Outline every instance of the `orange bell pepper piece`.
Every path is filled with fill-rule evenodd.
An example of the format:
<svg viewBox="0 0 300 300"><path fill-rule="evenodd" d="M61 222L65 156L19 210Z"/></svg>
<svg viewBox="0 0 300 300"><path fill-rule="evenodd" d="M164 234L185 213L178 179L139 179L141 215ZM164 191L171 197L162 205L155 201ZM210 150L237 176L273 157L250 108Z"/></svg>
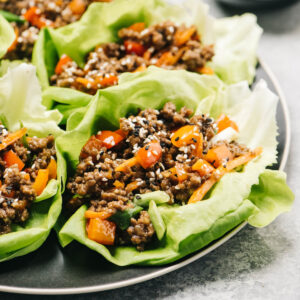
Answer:
<svg viewBox="0 0 300 300"><path fill-rule="evenodd" d="M0 151L4 149L8 146L12 144L21 138L26 134L27 130L26 128L23 128L13 133L8 134L8 136L3 139L1 144L0 145Z"/></svg>
<svg viewBox="0 0 300 300"><path fill-rule="evenodd" d="M212 165L203 159L199 159L192 167L192 170L197 171L200 175L202 177L213 172L215 169Z"/></svg>
<svg viewBox="0 0 300 300"><path fill-rule="evenodd" d="M72 12L73 14L77 15L81 15L85 12L86 8L85 1L81 0L72 0L68 5L68 6Z"/></svg>
<svg viewBox="0 0 300 300"><path fill-rule="evenodd" d="M95 136L98 140L100 140L102 144L102 145L108 149L109 149L115 146L121 142L121 141L125 138L116 132L104 130Z"/></svg>
<svg viewBox="0 0 300 300"><path fill-rule="evenodd" d="M123 137L124 138L128 137L127 136L127 132L124 131L120 129L116 130L115 133L116 133Z"/></svg>
<svg viewBox="0 0 300 300"><path fill-rule="evenodd" d="M55 159L51 158L49 165L48 164L47 168L49 172L49 180L52 179L56 179L57 177L57 164Z"/></svg>
<svg viewBox="0 0 300 300"><path fill-rule="evenodd" d="M134 31L140 32L144 30L145 28L145 24L144 22L141 22L133 24L127 28L130 29Z"/></svg>
<svg viewBox="0 0 300 300"><path fill-rule="evenodd" d="M199 127L196 125L187 125L178 129L173 135L171 139L172 144L177 147L179 147L186 146L190 144L194 144L197 145L198 141L198 139L202 139L201 138L202 133L199 131Z"/></svg>
<svg viewBox="0 0 300 300"><path fill-rule="evenodd" d="M5 161L6 165L6 167L9 167L16 164L18 167L20 171L24 168L25 164L23 162L14 151L10 150L6 152L5 152L3 156L3 160Z"/></svg>
<svg viewBox="0 0 300 300"><path fill-rule="evenodd" d="M105 211L97 212L89 210L85 211L85 218L90 219L99 218L103 220L108 219L112 214L108 212Z"/></svg>
<svg viewBox="0 0 300 300"><path fill-rule="evenodd" d="M226 163L226 165L228 161L233 159L233 155L232 154L226 145L222 145L209 150L207 154L204 157L206 161L207 161L216 167L218 167L223 164Z"/></svg>
<svg viewBox="0 0 300 300"><path fill-rule="evenodd" d="M36 178L34 183L33 184L33 188L38 196L42 193L48 182L49 174L49 170L47 169L40 169L39 171L38 169L38 174Z"/></svg>
<svg viewBox="0 0 300 300"><path fill-rule="evenodd" d="M63 65L64 67L67 63L72 61L72 59L70 57L65 54L63 54L57 64L55 69L55 73L58 75L62 73L63 71Z"/></svg>
<svg viewBox="0 0 300 300"><path fill-rule="evenodd" d="M238 132L239 130L239 129L236 123L230 119L227 115L223 114L221 114L217 120L216 122L218 126L218 133L229 127L231 127Z"/></svg>
<svg viewBox="0 0 300 300"><path fill-rule="evenodd" d="M152 166L156 163L158 162L162 155L162 149L159 142L157 141L152 141L138 151L136 155L138 163L145 169L146 169Z"/></svg>
<svg viewBox="0 0 300 300"><path fill-rule="evenodd" d="M116 224L112 222L98 218L94 218L90 219L88 224L87 227L87 232L88 238L97 242L104 245L113 245L114 243L115 238Z"/></svg>

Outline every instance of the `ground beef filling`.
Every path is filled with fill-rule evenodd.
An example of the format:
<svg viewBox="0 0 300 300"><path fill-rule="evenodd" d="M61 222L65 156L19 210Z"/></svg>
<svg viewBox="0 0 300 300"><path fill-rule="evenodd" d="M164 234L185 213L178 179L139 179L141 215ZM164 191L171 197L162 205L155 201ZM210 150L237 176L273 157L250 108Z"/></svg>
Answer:
<svg viewBox="0 0 300 300"><path fill-rule="evenodd" d="M201 177L198 172L191 170L198 159L194 154L195 144L177 148L171 142L173 131L185 125L197 125L203 136L203 154L213 147L225 144L231 152L233 159L249 151L246 147L235 142L224 142L213 143L212 139L217 131L217 123L207 115L198 115L192 116L192 111L184 106L178 113L174 104L168 102L161 110L147 109L138 113L138 115L120 119L120 129L127 134L125 139L115 146L109 149L102 147L97 147L95 143L87 143L82 149L80 161L77 167L75 175L67 181L67 189L71 195L70 199L66 204L67 208L73 212L81 205L85 203L89 205L89 210L100 212L104 211L114 214L119 211L123 211L131 207L135 195L156 191L165 191L170 197L170 204L176 203L185 205L194 190L201 186L211 175ZM155 232L147 211L143 210L138 215L131 219L130 226L123 232L118 231L117 243L122 244L131 243L141 250L152 240ZM162 155L158 162L146 169L138 164L131 167L125 172L115 172L116 167L134 156L137 151L153 140L159 141L162 149ZM184 165L187 175L186 181L181 182L168 170L178 164Z"/></svg>
<svg viewBox="0 0 300 300"><path fill-rule="evenodd" d="M51 136L44 138L33 138L29 140L27 148L19 141L16 142L0 152L0 178L1 182L0 193L0 235L11 232L13 224L20 224L28 220L30 207L37 195L33 187L34 180L39 169L47 167L46 161L50 161L51 157L55 158L54 138ZM21 172L16 164L7 167L3 157L4 152L8 151L11 150L15 152L25 165L24 169ZM8 134L7 130L0 124L0 141L2 141Z"/></svg>
<svg viewBox="0 0 300 300"><path fill-rule="evenodd" d="M61 27L79 20L79 19L90 3L97 1L89 0L82 0L82 9L76 11L72 11L72 0L65 0L61 1L53 0L2 0L0 3L0 10L4 10L15 14L22 17L30 8L34 7L38 8L39 15L45 20L46 25L55 28ZM16 23L12 23L18 36L17 39L17 43L15 49L7 53L6 58L11 59L16 59L31 58L33 47L36 40L37 40L40 28L34 26L28 22L23 23L25 24Z"/></svg>
<svg viewBox="0 0 300 300"><path fill-rule="evenodd" d="M124 28L119 31L119 37L123 43L108 43L99 46L87 56L85 67L82 70L74 61L70 61L64 65L61 72L52 76L51 79L52 84L61 87L67 87L83 91L91 94L95 94L97 90L112 85L117 84L119 75L124 72L132 72L142 70L151 65L156 65L168 69L183 69L195 72L200 72L207 62L211 60L214 54L213 45L205 46L203 45L196 30L193 26L188 28L184 25L178 26L172 22L168 21L163 23L151 26L139 32L130 28ZM179 42L177 37L179 33L186 30L192 30L193 33L188 41Z"/></svg>

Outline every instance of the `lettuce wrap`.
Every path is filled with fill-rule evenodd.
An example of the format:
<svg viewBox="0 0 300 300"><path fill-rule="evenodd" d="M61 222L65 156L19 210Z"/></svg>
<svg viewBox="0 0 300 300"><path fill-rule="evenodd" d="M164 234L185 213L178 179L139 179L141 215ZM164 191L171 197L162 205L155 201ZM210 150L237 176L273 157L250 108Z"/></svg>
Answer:
<svg viewBox="0 0 300 300"><path fill-rule="evenodd" d="M195 24L204 44L215 44L215 57L209 65L221 79L228 83L232 83L246 80L251 84L255 75L256 55L256 49L262 30L256 23L256 17L250 14L222 19L214 19L208 15L208 7L199 1L186 1L180 6L171 5L159 0L132 0L129 6L127 0L117 0L110 3L95 3L90 6L80 21L56 30L46 28L41 31L33 53L33 62L37 68L37 73L44 91L44 104L49 108L58 103L57 107L65 116L64 120L80 106L86 105L90 99L82 93L63 88L49 87L49 77L53 75L58 58L65 54L72 58L79 66L83 67L86 55L99 44L118 41L117 30L137 22L144 22L148 25L156 24L165 20L169 20L190 25Z"/></svg>
<svg viewBox="0 0 300 300"><path fill-rule="evenodd" d="M164 223L165 231L160 231L161 240L155 241L151 248L139 253L134 247L124 246L105 246L87 238L85 213L87 205L81 206L67 221L58 234L63 248L75 240L97 252L116 265L122 266L134 264L145 265L161 265L169 263L200 249L217 239L242 222L246 220L253 226L259 227L266 226L281 213L290 210L294 197L286 183L286 176L283 172L265 169L276 162L276 143L277 127L275 118L277 98L267 87L264 81L259 82L251 93L246 81L228 86L216 77L195 74L184 71L169 71L151 67L145 72L132 74L128 73L123 75L119 85L99 91L86 107L86 111L74 112L68 120L68 131L57 139L57 146L66 161L68 176L72 176L76 167L81 149L88 139L99 130L108 129L117 129L119 125L119 118L138 113L138 109L152 108L161 109L165 103L172 101L178 109L185 106L194 110L195 114L208 113L216 119L221 113L228 114L237 123L240 133L238 141L252 148L263 146L263 151L260 156L251 161L238 172L228 173L216 184L206 200L184 206L161 204L155 208L160 223Z"/></svg>
<svg viewBox="0 0 300 300"><path fill-rule="evenodd" d="M22 127L26 127L29 136L45 137L50 133L56 137L62 134L62 130L56 125L60 122L62 115L57 111L47 111L45 107L41 104L41 88L37 79L35 67L23 63L17 66L13 65L7 67L7 73L0 78L0 117L2 124L4 124L9 131L16 131ZM37 196L30 209L30 215L28 219L25 223L12 225L12 232L0 235L0 262L12 259L16 257L24 255L37 249L45 241L60 214L62 202L60 178L64 175L64 162L61 158L61 154L57 151L57 179L51 179L41 194Z"/></svg>

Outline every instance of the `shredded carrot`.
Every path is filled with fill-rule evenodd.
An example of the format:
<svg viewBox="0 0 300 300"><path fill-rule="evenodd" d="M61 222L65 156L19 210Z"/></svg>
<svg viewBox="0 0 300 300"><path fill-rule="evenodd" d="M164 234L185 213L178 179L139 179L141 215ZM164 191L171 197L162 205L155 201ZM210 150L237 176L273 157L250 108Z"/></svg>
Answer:
<svg viewBox="0 0 300 300"><path fill-rule="evenodd" d="M34 183L33 184L33 188L38 196L42 193L48 182L49 172L49 170L47 169L40 169Z"/></svg>
<svg viewBox="0 0 300 300"><path fill-rule="evenodd" d="M194 151L195 156L201 158L203 155L203 134L201 133L199 133L199 137L197 137L196 149Z"/></svg>
<svg viewBox="0 0 300 300"><path fill-rule="evenodd" d="M49 180L52 179L56 179L57 177L57 164L55 159L51 158L49 165L48 164L47 168L49 172Z"/></svg>
<svg viewBox="0 0 300 300"><path fill-rule="evenodd" d="M126 192L130 193L131 192L135 190L139 187L139 185L138 181L134 181L130 183L125 187Z"/></svg>
<svg viewBox="0 0 300 300"><path fill-rule="evenodd" d="M134 158L131 158L127 160L115 168L115 171L118 172L126 172L128 169L129 168L139 163L138 162L138 161L136 157L132 157Z"/></svg>
<svg viewBox="0 0 300 300"><path fill-rule="evenodd" d="M13 133L11 133L6 137L3 139L1 144L0 145L0 151L4 149L8 146L12 144L21 138L26 134L27 130L26 128L23 128Z"/></svg>
<svg viewBox="0 0 300 300"><path fill-rule="evenodd" d="M72 59L70 57L65 54L63 54L57 64L55 69L55 73L59 75L60 74L63 72L63 68L67 63L72 61Z"/></svg>
<svg viewBox="0 0 300 300"><path fill-rule="evenodd" d="M133 24L127 28L130 29L134 31L140 32L144 30L145 28L145 24L144 22L141 22Z"/></svg>
<svg viewBox="0 0 300 300"><path fill-rule="evenodd" d="M7 51L8 52L14 51L16 48L18 43L19 31L18 27L16 27L14 28L15 38L13 42L10 46Z"/></svg>
<svg viewBox="0 0 300 300"><path fill-rule="evenodd" d="M97 82L81 77L77 77L76 79L76 83L77 82L83 85L85 88L90 89L92 88L95 89L97 88L96 83Z"/></svg>
<svg viewBox="0 0 300 300"><path fill-rule="evenodd" d="M149 61L151 57L151 53L152 54L150 50L149 50L145 51L145 52L143 56L143 58L147 61Z"/></svg>
<svg viewBox="0 0 300 300"><path fill-rule="evenodd" d="M213 75L214 73L213 69L212 68L203 66L204 67L199 68L198 71L199 73L207 75Z"/></svg>
<svg viewBox="0 0 300 300"><path fill-rule="evenodd" d="M192 37L196 32L196 28L197 27L193 26L192 27L181 30L177 30L174 37L175 44L176 46L180 46L186 43L190 40L192 39Z"/></svg>
<svg viewBox="0 0 300 300"><path fill-rule="evenodd" d="M113 184L116 188L123 189L124 187L124 183L120 182L119 180L115 180Z"/></svg>
<svg viewBox="0 0 300 300"><path fill-rule="evenodd" d="M118 76L114 75L110 75L108 76L100 77L96 79L96 84L100 84L103 87L114 85L118 83Z"/></svg>
<svg viewBox="0 0 300 300"><path fill-rule="evenodd" d="M6 167L9 167L16 164L18 167L20 171L24 168L25 164L23 162L15 152L11 150L10 150L6 152L5 152L3 156L3 160L5 161Z"/></svg>
<svg viewBox="0 0 300 300"><path fill-rule="evenodd" d="M262 149L263 148L259 147L252 152L247 153L228 162L226 168L222 166L218 167L212 174L210 178L202 184L199 188L194 191L188 202L188 204L193 203L195 203L202 200L207 193L213 186L216 182L220 180L227 172L229 172L237 167L245 164L256 157L262 153Z"/></svg>
<svg viewBox="0 0 300 300"><path fill-rule="evenodd" d="M88 238L97 242L104 245L113 245L114 243L115 238L116 224L112 222L98 218L91 218L93 219L89 219L89 222L87 228L87 232Z"/></svg>
<svg viewBox="0 0 300 300"><path fill-rule="evenodd" d="M245 164L257 156L261 154L263 149L260 147L258 147L252 152L247 153L236 158L231 161L228 162L226 168L229 171L235 169L235 168Z"/></svg>
<svg viewBox="0 0 300 300"><path fill-rule="evenodd" d="M86 211L85 212L85 218L89 219L98 218L102 219L103 220L108 219L112 214L105 211L98 212L90 211L92 210L88 210Z"/></svg>
<svg viewBox="0 0 300 300"><path fill-rule="evenodd" d="M146 70L146 66L144 65L139 66L136 70L132 71L135 73L138 72L142 72Z"/></svg>

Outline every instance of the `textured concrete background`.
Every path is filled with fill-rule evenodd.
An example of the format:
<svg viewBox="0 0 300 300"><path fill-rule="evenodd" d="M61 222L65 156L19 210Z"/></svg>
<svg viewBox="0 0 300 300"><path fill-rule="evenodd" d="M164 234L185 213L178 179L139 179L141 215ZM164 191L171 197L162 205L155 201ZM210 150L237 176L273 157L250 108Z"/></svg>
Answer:
<svg viewBox="0 0 300 300"><path fill-rule="evenodd" d="M300 1L283 8L256 12L259 24L263 27L264 33L259 49L259 56L268 63L278 79L287 98L292 122L292 146L288 164L286 170L288 174L288 182L296 195L296 199L293 209L290 213L281 216L273 223L264 229L256 229L247 227L225 244L205 257L182 269L156 279L140 284L122 289L94 294L73 296L58 296L52 298L59 299L141 299L145 300L150 299L236 299L300 299L300 204L299 199L300 187L300 124L299 120L300 104ZM212 1L208 1L211 7L211 13L216 16L228 16L242 12L223 7ZM8 299L44 299L49 297L42 296L40 297L0 294L1 300Z"/></svg>

